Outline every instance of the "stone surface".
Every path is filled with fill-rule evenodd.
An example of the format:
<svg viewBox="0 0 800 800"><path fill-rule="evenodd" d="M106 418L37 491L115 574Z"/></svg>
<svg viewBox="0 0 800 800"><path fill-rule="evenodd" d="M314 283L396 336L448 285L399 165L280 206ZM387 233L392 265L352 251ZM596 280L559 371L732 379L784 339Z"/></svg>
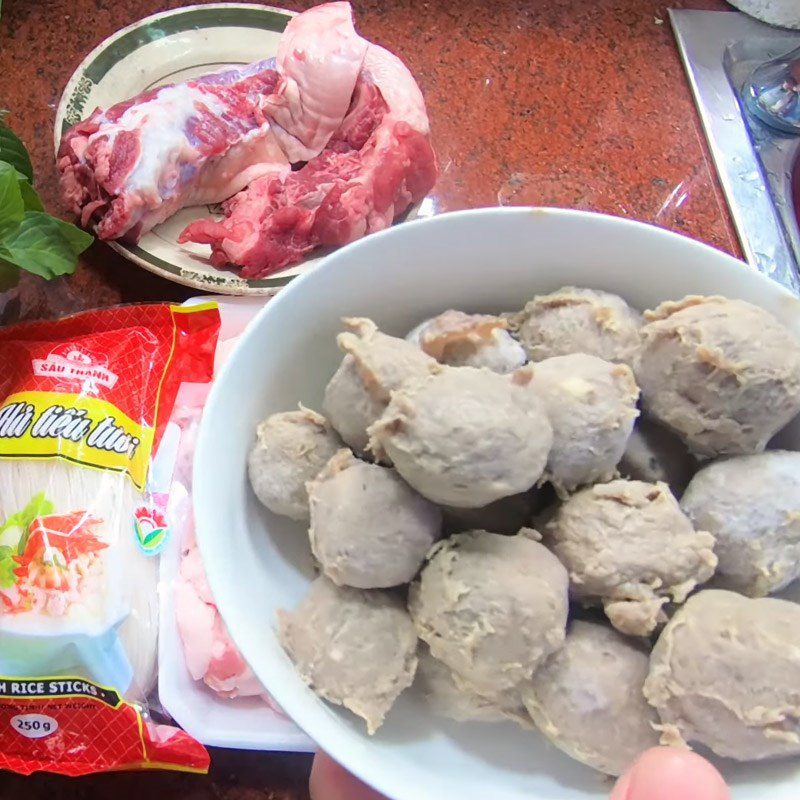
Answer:
<svg viewBox="0 0 800 800"><path fill-rule="evenodd" d="M667 3L656 0L494 0L354 0L358 27L367 36L404 56L425 92L442 173L432 199L438 212L477 206L536 204L590 209L654 222L737 253L736 240L713 172L666 14ZM53 157L52 127L55 109L66 82L83 57L106 36L152 12L182 5L181 0L47 0L6 0L0 26L0 99L11 112L10 122L32 150L37 185L50 211L67 214L58 192ZM26 279L0 320L49 316L121 301L166 299L179 300L196 293L142 271L99 242L84 257L78 274L45 287L40 280ZM675 0L669 5L711 9L730 9L722 0ZM299 11L310 2L288 2Z"/></svg>
<svg viewBox="0 0 800 800"><path fill-rule="evenodd" d="M212 750L212 767L208 776L173 773L143 772L102 775L78 779L39 774L28 778L0 772L0 798L7 800L18 798L29 800L139 800L146 798L165 800L308 800L307 783L312 757L305 755ZM328 800L323 797L314 800Z"/></svg>

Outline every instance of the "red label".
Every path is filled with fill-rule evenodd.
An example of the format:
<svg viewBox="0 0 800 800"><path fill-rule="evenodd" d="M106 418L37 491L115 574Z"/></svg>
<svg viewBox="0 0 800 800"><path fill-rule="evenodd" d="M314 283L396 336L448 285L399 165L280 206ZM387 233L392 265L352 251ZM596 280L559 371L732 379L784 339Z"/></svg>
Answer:
<svg viewBox="0 0 800 800"><path fill-rule="evenodd" d="M42 769L75 776L104 771L143 768L165 768L203 772L208 770L209 758L205 749L182 731L164 726L155 726L145 722L136 707L123 701L116 691L79 678L58 677L29 679L0 677L0 768L28 774Z"/></svg>
<svg viewBox="0 0 800 800"><path fill-rule="evenodd" d="M150 427L161 427L169 416L178 386L184 381L205 382L212 380L213 358L219 327L218 310L205 307L186 308L162 304L122 306L88 312L54 321L27 323L0 329L0 399L22 392L54 392L98 398L111 404L132 420ZM153 445L158 445L158 431Z"/></svg>

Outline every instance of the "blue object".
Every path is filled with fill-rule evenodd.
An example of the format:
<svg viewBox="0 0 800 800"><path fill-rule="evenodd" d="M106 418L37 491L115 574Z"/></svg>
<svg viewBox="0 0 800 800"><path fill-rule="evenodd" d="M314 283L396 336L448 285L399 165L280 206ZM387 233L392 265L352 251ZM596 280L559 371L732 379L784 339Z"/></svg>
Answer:
<svg viewBox="0 0 800 800"><path fill-rule="evenodd" d="M133 677L133 670L115 628L110 628L106 633L96 637L86 635L42 636L19 635L0 631L0 675L19 679L64 676L84 677L102 686L112 687L124 696L130 685Z"/></svg>
<svg viewBox="0 0 800 800"><path fill-rule="evenodd" d="M784 133L800 135L800 47L783 56L761 65L754 70L743 89L743 94L749 111L765 124Z"/></svg>

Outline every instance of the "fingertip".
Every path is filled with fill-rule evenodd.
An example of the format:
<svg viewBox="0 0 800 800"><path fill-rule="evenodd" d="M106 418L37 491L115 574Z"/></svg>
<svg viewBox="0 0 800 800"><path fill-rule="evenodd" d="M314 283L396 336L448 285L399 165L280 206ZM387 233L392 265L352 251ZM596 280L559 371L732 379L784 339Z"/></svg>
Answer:
<svg viewBox="0 0 800 800"><path fill-rule="evenodd" d="M714 766L704 758L688 750L669 747L657 747L644 752L627 773L620 779L611 796L611 800L697 800L730 800L730 792L723 778Z"/></svg>
<svg viewBox="0 0 800 800"><path fill-rule="evenodd" d="M629 771L619 778L615 785L609 800L628 800L628 794L630 786L631 774L633 769L632 767Z"/></svg>
<svg viewBox="0 0 800 800"><path fill-rule="evenodd" d="M309 792L311 800L384 800L380 796L349 773L323 752L316 754L313 762L309 784Z"/></svg>

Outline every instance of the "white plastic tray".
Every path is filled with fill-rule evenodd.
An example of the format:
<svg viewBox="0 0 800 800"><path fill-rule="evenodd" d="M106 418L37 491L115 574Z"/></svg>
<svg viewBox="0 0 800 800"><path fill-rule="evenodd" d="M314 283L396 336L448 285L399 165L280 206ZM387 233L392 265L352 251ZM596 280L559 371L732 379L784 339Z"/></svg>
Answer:
<svg viewBox="0 0 800 800"><path fill-rule="evenodd" d="M221 698L201 682L193 680L187 668L175 616L174 585L179 573L181 546L179 536L174 536L162 554L161 563L159 666L159 697L165 709L185 731L205 745L241 749L273 751L310 752L315 749L313 742L289 720L280 716L259 698L240 698L233 700ZM190 298L185 305L214 301L219 304L222 323L220 342L222 350L228 348L232 339L238 336L263 305L267 298L251 297L205 297Z"/></svg>

